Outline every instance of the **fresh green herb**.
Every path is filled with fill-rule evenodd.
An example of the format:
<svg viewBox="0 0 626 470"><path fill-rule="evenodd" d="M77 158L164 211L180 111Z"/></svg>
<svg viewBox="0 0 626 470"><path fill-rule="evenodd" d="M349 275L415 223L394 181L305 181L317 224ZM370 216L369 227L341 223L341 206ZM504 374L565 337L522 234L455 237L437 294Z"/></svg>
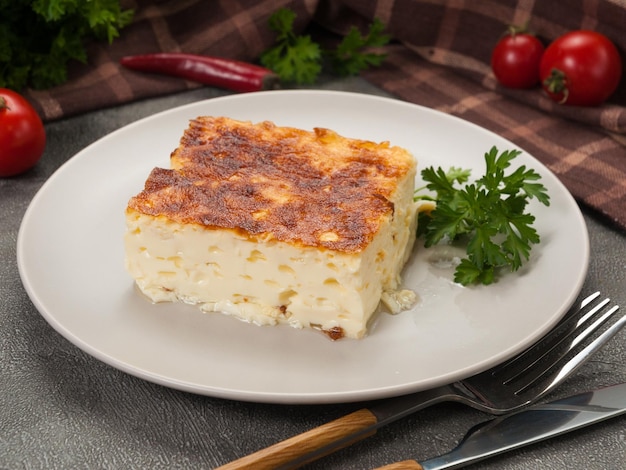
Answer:
<svg viewBox="0 0 626 470"><path fill-rule="evenodd" d="M473 183L467 184L471 171L452 167L447 173L443 169L425 168L421 173L427 185L419 190L428 189L435 192L436 207L431 213L420 218L421 230L425 240L425 246L430 247L442 241L452 241L462 239L466 242L467 257L462 259L455 272L455 281L464 285L480 283L489 284L495 281L496 270L507 267L512 271L518 270L529 257L532 245L540 242L539 233L532 227L535 217L526 211L529 200L534 198L548 207L550 202L545 186L536 182L542 177L535 171L522 166L507 174L505 170L509 168L512 160L520 154L519 150L504 151L498 155L498 148L494 147L485 155L486 169L484 176ZM416 195L416 199L434 199L430 196Z"/></svg>
<svg viewBox="0 0 626 470"><path fill-rule="evenodd" d="M122 10L119 0L78 1L73 0L0 0L0 87L10 88L18 91L28 86L39 89L48 88L67 81L67 65L70 60L76 60L84 63L88 60L85 44L90 39L113 41L119 34L119 30L130 23L133 14L132 10Z"/></svg>
<svg viewBox="0 0 626 470"><path fill-rule="evenodd" d="M330 64L333 72L341 76L355 75L371 66L379 66L385 58L384 54L371 52L371 48L383 46L391 38L383 33L385 26L379 19L375 19L366 35L362 35L356 27L352 27L348 33L334 50L325 50L308 35L299 35L294 32L293 26L296 15L291 9L281 8L272 15L269 20L269 27L277 33L276 44L264 52L261 57L261 63L266 67L272 70L285 82L293 82L299 84L311 84L317 80L326 62Z"/></svg>
<svg viewBox="0 0 626 470"><path fill-rule="evenodd" d="M363 37L359 30L353 26L334 51L328 53L331 63L333 69L338 75L343 76L355 75L371 66L379 66L387 55L371 52L366 52L371 48L380 47L388 43L391 38L383 33L385 26L380 19L375 18L367 34Z"/></svg>
<svg viewBox="0 0 626 470"><path fill-rule="evenodd" d="M320 46L307 35L296 35L293 30L293 25L296 15L291 9L281 8L269 18L269 27L277 33L276 45L263 53L260 59L262 64L276 73L284 82L293 82L301 84L314 82L321 72L322 54Z"/></svg>

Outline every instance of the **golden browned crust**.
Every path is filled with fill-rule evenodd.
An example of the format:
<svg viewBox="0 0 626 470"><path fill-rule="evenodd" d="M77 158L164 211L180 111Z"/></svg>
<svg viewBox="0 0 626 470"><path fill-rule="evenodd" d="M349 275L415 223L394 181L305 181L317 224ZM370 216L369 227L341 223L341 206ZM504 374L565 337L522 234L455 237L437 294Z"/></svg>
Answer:
<svg viewBox="0 0 626 470"><path fill-rule="evenodd" d="M276 240L348 252L358 252L365 248L377 232L383 219L393 214L393 204L390 200L400 180L415 168L414 158L402 148L360 140L348 139L326 129L316 129L312 132L286 127L279 127L270 122L253 124L222 117L200 117L191 121L178 147L171 155L171 169L155 168L146 181L144 190L129 201L128 208L151 216L163 216L176 222L197 224L210 228L222 228L242 231L249 237Z"/></svg>

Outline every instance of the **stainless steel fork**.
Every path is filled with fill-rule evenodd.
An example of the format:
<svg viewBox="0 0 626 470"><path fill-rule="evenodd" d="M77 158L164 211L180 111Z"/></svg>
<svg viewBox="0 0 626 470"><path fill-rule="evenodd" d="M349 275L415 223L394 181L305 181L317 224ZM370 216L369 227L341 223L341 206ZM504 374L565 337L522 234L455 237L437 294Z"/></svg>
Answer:
<svg viewBox="0 0 626 470"><path fill-rule="evenodd" d="M374 434L379 428L424 408L445 401L461 402L488 413L497 415L512 412L535 402L552 391L584 363L626 324L626 315L606 327L607 323L620 308L607 298L600 300L600 293L596 292L582 301L580 305L572 309L556 327L528 349L509 360L491 369L466 379L447 385L404 396L382 400L338 419L229 463L215 470L253 469L293 469L322 457Z"/></svg>

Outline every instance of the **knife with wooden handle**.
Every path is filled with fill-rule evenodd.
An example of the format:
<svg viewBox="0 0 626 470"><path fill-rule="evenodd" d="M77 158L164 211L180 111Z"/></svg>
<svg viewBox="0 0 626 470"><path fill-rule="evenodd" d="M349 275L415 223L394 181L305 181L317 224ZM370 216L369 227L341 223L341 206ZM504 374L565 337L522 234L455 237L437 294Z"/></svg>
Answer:
<svg viewBox="0 0 626 470"><path fill-rule="evenodd" d="M453 391L450 385L380 401L374 406L363 408L342 417L233 461L217 468L214 470L265 470L288 469L296 468L364 439L376 433L379 428L433 404L446 400L448 395L453 396Z"/></svg>
<svg viewBox="0 0 626 470"><path fill-rule="evenodd" d="M574 430L626 413L626 383L623 383L544 404L534 405L522 411L487 421L471 428L458 446L450 452L431 459L420 462L409 460L393 463L379 468L376 470L441 470L451 468L460 468L471 463Z"/></svg>
<svg viewBox="0 0 626 470"><path fill-rule="evenodd" d="M361 409L306 432L293 437L219 467L214 470L275 470L301 456L317 450L348 436L370 428L377 423L377 417L367 409ZM358 437L353 440L347 441L340 447L332 449L336 450L348 446L357 441L374 434L377 430L373 427L373 430L362 434L357 434Z"/></svg>

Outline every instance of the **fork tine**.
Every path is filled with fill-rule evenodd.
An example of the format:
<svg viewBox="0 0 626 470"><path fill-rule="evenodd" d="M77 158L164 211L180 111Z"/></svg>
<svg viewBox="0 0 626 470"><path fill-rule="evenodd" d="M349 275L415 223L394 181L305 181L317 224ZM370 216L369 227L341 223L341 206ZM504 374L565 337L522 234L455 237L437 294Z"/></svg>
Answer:
<svg viewBox="0 0 626 470"><path fill-rule="evenodd" d="M599 291L596 291L596 292L590 295L581 301L580 308L583 308L587 306L587 305L601 295Z"/></svg>
<svg viewBox="0 0 626 470"><path fill-rule="evenodd" d="M571 329L563 334L558 331L552 338L553 342L547 349L540 354L531 355L529 363L524 364L524 368L519 368L503 383L508 384L521 379L531 383L533 374L528 372L541 361L551 364L556 362L562 358L573 349L580 344L610 318L616 310L612 309L605 313L584 329L579 333L575 333L578 331L591 320L609 304L610 299L605 299L581 317ZM544 374L542 371L535 371L535 376ZM549 361L544 360L550 355Z"/></svg>
<svg viewBox="0 0 626 470"><path fill-rule="evenodd" d="M539 392L532 393L540 396L545 395L560 384L580 367L597 351L626 325L626 314L618 320L610 327L594 340L568 360L564 365L560 366L560 370L550 380L539 382L540 376L534 382L529 384L518 391L518 394L525 393L527 390L539 388ZM604 315L607 319L619 310L619 306L614 306ZM547 369L541 377L545 377L551 369Z"/></svg>
<svg viewBox="0 0 626 470"><path fill-rule="evenodd" d="M560 323L547 334L528 349L516 356L504 362L492 370L491 375L495 377L498 376L504 376L503 381L507 383L518 377L530 367L564 341L572 333L596 314L598 310L606 305L609 299L606 299L597 306L592 308L581 316L581 312L585 312L585 309L600 296L599 291L585 298L578 307L573 307Z"/></svg>
<svg viewBox="0 0 626 470"><path fill-rule="evenodd" d="M613 315L619 308L618 306L614 306L608 311L594 322L593 324L588 327L571 342L570 350L576 347L594 331L598 329L601 325Z"/></svg>

